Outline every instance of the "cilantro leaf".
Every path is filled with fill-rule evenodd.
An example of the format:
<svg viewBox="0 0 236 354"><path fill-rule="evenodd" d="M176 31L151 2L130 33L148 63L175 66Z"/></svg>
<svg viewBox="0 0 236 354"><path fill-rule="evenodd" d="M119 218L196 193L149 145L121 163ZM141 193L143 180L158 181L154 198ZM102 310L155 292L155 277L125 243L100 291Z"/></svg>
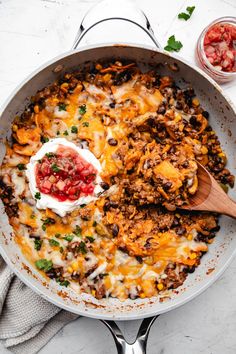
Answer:
<svg viewBox="0 0 236 354"><path fill-rule="evenodd" d="M84 104L80 106L79 109L79 114L84 115L86 112L86 105Z"/></svg>
<svg viewBox="0 0 236 354"><path fill-rule="evenodd" d="M63 237L63 239L69 242L71 242L73 240L74 236L72 235L65 235L67 236Z"/></svg>
<svg viewBox="0 0 236 354"><path fill-rule="evenodd" d="M195 10L195 6L191 6L193 7L187 7L186 9L188 12L190 16L191 16L194 10Z"/></svg>
<svg viewBox="0 0 236 354"><path fill-rule="evenodd" d="M71 129L71 133L76 133L74 134L78 133L78 128L76 126L72 126Z"/></svg>
<svg viewBox="0 0 236 354"><path fill-rule="evenodd" d="M41 194L38 192L36 192L34 196L36 200L37 199L40 200L41 198Z"/></svg>
<svg viewBox="0 0 236 354"><path fill-rule="evenodd" d="M168 51L174 51L178 52L183 46L181 42L180 41L176 41L175 36L176 35L172 35L168 40L167 45L164 49Z"/></svg>
<svg viewBox="0 0 236 354"><path fill-rule="evenodd" d="M88 127L89 126L89 122L83 122L82 125L84 127Z"/></svg>
<svg viewBox="0 0 236 354"><path fill-rule="evenodd" d="M67 280L62 280L59 278L55 280L57 281L56 282L60 284L62 286L69 287L67 286L71 283Z"/></svg>
<svg viewBox="0 0 236 354"><path fill-rule="evenodd" d="M25 165L21 163L20 162L17 166L17 167L20 171L25 170Z"/></svg>
<svg viewBox="0 0 236 354"><path fill-rule="evenodd" d="M183 13L179 13L178 16L179 19L184 19L186 22L190 17L190 15L186 13L182 12Z"/></svg>
<svg viewBox="0 0 236 354"><path fill-rule="evenodd" d="M43 242L43 240L38 239L34 239L34 249L38 251L40 250Z"/></svg>
<svg viewBox="0 0 236 354"><path fill-rule="evenodd" d="M59 107L59 111L66 111L67 104L63 103L61 103L57 106Z"/></svg>
<svg viewBox="0 0 236 354"><path fill-rule="evenodd" d="M50 260L44 259L40 259L35 262L36 267L40 270L44 270L46 272L50 271L52 269L53 265L52 261Z"/></svg>
<svg viewBox="0 0 236 354"><path fill-rule="evenodd" d="M95 239L91 236L86 236L86 240L87 238L89 242L90 241L92 243L93 243Z"/></svg>
<svg viewBox="0 0 236 354"><path fill-rule="evenodd" d="M51 168L53 171L54 172L59 172L60 170L60 168L56 165L58 164L53 163L55 164L52 164Z"/></svg>
<svg viewBox="0 0 236 354"><path fill-rule="evenodd" d="M193 7L187 7L186 10L188 13L183 12L178 14L178 18L180 19L184 19L186 21L190 18L195 9L195 6L191 6Z"/></svg>
<svg viewBox="0 0 236 354"><path fill-rule="evenodd" d="M81 241L79 245L79 246L76 247L76 249L77 251L83 253L81 254L86 254L87 252L87 248L85 242Z"/></svg>
<svg viewBox="0 0 236 354"><path fill-rule="evenodd" d="M82 231L79 225L76 225L76 227L74 231L73 232L76 236L80 237L81 235L81 231Z"/></svg>
<svg viewBox="0 0 236 354"><path fill-rule="evenodd" d="M53 239L50 239L49 242L50 245L53 246L58 246L61 244L59 242Z"/></svg>

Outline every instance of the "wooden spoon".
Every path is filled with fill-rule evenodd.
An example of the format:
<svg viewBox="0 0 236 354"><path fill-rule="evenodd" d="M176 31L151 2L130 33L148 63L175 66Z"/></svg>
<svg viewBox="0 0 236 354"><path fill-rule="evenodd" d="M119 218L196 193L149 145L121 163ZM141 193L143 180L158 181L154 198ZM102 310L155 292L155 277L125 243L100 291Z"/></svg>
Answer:
<svg viewBox="0 0 236 354"><path fill-rule="evenodd" d="M197 191L194 195L189 198L189 205L181 207L183 209L199 211L210 211L219 213L227 215L231 217L236 218L236 203L230 199L230 198L224 191L217 182L212 176L202 165L198 163L198 187Z"/></svg>

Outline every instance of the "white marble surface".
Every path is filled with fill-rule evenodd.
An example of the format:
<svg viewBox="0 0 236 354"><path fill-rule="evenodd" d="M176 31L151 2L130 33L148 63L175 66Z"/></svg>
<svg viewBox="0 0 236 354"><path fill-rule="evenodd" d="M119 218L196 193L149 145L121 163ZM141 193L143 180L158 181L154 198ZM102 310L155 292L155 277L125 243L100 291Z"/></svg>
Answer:
<svg viewBox="0 0 236 354"><path fill-rule="evenodd" d="M98 0L0 0L0 105L21 80L38 66L54 56L70 49L82 17L92 4L96 4ZM152 327L148 343L148 354L155 354L236 354L236 259L220 279L209 289L203 294L191 302L180 308L161 316ZM204 26L217 17L229 15L236 16L236 0L163 0L148 0L144 1L138 0L137 2L147 14L158 39L163 47L170 35L175 34L177 39L181 40L184 46L179 54L190 61L194 62L194 48L197 38ZM82 318L64 327L41 351L40 354L71 354L75 353L94 354L110 354L116 352L112 337L103 324L95 320ZM121 322L120 325L127 338L134 339L140 320L130 322ZM195 12L191 20L186 22L178 20L176 15L188 6L196 5ZM236 82L224 85L226 92L236 104ZM0 346L0 354L10 353Z"/></svg>

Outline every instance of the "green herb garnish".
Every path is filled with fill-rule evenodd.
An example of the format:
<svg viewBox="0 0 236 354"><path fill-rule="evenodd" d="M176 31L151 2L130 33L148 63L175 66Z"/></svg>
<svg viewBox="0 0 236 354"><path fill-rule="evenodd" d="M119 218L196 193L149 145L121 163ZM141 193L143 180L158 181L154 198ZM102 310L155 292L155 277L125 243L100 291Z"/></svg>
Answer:
<svg viewBox="0 0 236 354"><path fill-rule="evenodd" d="M80 237L81 235L81 231L82 231L79 225L76 225L76 227L74 231L73 232L75 235Z"/></svg>
<svg viewBox="0 0 236 354"><path fill-rule="evenodd" d="M84 127L89 127L89 122L83 122L82 125Z"/></svg>
<svg viewBox="0 0 236 354"><path fill-rule="evenodd" d="M69 287L67 286L71 283L67 280L62 280L62 282L60 278L59 278L55 280L57 281L56 282L60 284L62 286Z"/></svg>
<svg viewBox="0 0 236 354"><path fill-rule="evenodd" d="M79 114L84 115L86 112L86 105L84 104L80 106L79 109Z"/></svg>
<svg viewBox="0 0 236 354"><path fill-rule="evenodd" d="M43 270L46 272L50 271L52 269L53 265L52 261L50 260L44 259L40 259L36 261L35 264L38 269Z"/></svg>
<svg viewBox="0 0 236 354"><path fill-rule="evenodd" d="M34 198L40 200L41 198L41 194L38 192L36 192L34 197L36 197Z"/></svg>
<svg viewBox="0 0 236 354"><path fill-rule="evenodd" d="M66 108L68 105L64 103L61 103L57 106L59 107L59 111L66 111Z"/></svg>
<svg viewBox="0 0 236 354"><path fill-rule="evenodd" d="M45 143L49 141L49 138L47 137L41 136L41 139L40 139L42 143Z"/></svg>
<svg viewBox="0 0 236 354"><path fill-rule="evenodd" d="M60 170L60 168L56 165L58 164L53 163L55 164L52 164L51 168L53 171L54 172L59 172Z"/></svg>
<svg viewBox="0 0 236 354"><path fill-rule="evenodd" d="M170 37L169 38L167 44L164 49L167 51L174 51L178 52L183 46L181 42L175 40L175 36L173 35Z"/></svg>
<svg viewBox="0 0 236 354"><path fill-rule="evenodd" d="M42 229L44 231L46 231L46 226L51 225L55 223L55 220L52 218L48 218L44 219L41 219L42 222L43 220Z"/></svg>
<svg viewBox="0 0 236 354"><path fill-rule="evenodd" d="M64 251L64 249L61 245L60 250L59 248L61 255Z"/></svg>
<svg viewBox="0 0 236 354"><path fill-rule="evenodd" d="M60 238L61 234L60 233L56 233L55 236L56 238Z"/></svg>
<svg viewBox="0 0 236 354"><path fill-rule="evenodd" d="M21 163L17 165L17 167L20 171L25 170L25 165Z"/></svg>
<svg viewBox="0 0 236 354"><path fill-rule="evenodd" d="M93 243L95 239L91 236L86 236L87 239L92 243Z"/></svg>
<svg viewBox="0 0 236 354"><path fill-rule="evenodd" d="M178 18L180 19L184 19L186 21L190 18L192 14L195 9L195 6L191 6L193 7L187 7L186 10L188 13L183 12L178 14Z"/></svg>
<svg viewBox="0 0 236 354"><path fill-rule="evenodd" d="M50 159L56 156L55 155L55 154L50 152L45 154L47 158L48 157Z"/></svg>
<svg viewBox="0 0 236 354"><path fill-rule="evenodd" d="M68 136L69 134L67 130L65 130L63 134L63 135Z"/></svg>
<svg viewBox="0 0 236 354"><path fill-rule="evenodd" d="M71 129L71 133L76 133L74 134L78 133L78 128L76 126L72 126Z"/></svg>
<svg viewBox="0 0 236 354"><path fill-rule="evenodd" d="M43 242L43 240L38 239L34 239L34 249L38 251L40 250Z"/></svg>
<svg viewBox="0 0 236 354"><path fill-rule="evenodd" d="M97 222L95 220L93 223L93 227L96 227L97 226Z"/></svg>
<svg viewBox="0 0 236 354"><path fill-rule="evenodd" d="M65 235L67 236L63 237L63 239L69 242L71 242L73 240L74 236L75 235Z"/></svg>
<svg viewBox="0 0 236 354"><path fill-rule="evenodd" d="M87 252L87 248L85 242L81 241L79 245L79 246L76 247L76 249L77 251L83 253L81 254L86 254Z"/></svg>
<svg viewBox="0 0 236 354"><path fill-rule="evenodd" d="M30 216L31 219L35 219L36 216L33 212Z"/></svg>
<svg viewBox="0 0 236 354"><path fill-rule="evenodd" d="M50 239L49 242L50 245L53 246L58 246L61 244L59 242L53 239Z"/></svg>

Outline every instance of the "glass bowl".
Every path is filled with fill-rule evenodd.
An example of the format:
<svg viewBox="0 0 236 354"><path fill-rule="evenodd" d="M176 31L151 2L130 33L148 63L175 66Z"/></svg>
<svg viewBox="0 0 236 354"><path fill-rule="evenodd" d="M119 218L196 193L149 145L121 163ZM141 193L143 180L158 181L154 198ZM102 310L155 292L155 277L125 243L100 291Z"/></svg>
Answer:
<svg viewBox="0 0 236 354"><path fill-rule="evenodd" d="M236 17L222 17L212 22L204 29L199 37L196 48L196 54L197 60L199 64L207 74L217 81L217 82L222 83L231 81L236 78L236 72L228 72L217 69L216 67L211 64L207 57L205 53L204 46L204 39L206 34L213 25L220 24L228 24L232 25L236 27Z"/></svg>

